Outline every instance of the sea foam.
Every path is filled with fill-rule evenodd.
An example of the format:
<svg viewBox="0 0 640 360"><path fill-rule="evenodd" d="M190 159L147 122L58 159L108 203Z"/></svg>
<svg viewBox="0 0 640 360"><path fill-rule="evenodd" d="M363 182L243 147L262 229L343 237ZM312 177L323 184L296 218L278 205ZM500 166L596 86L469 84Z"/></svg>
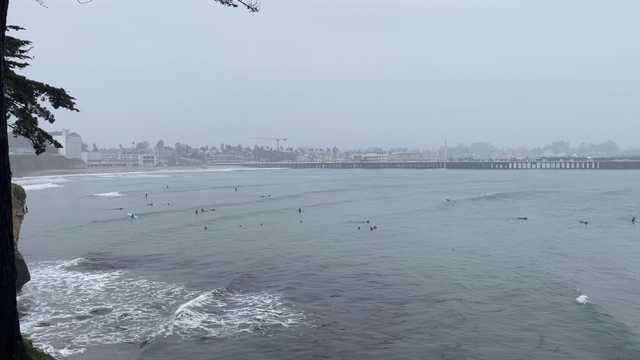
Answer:
<svg viewBox="0 0 640 360"><path fill-rule="evenodd" d="M116 191L117 192L110 192L93 194L92 196L99 197L121 197L125 196L125 195L121 193Z"/></svg>
<svg viewBox="0 0 640 360"><path fill-rule="evenodd" d="M304 322L305 315L284 302L282 295L267 292L241 293L220 289L205 291L188 289L180 285L130 276L125 269L86 270L92 259L79 258L64 262L47 262L34 265L31 270L32 280L25 287L19 298L22 329L37 345L56 357L63 358L82 353L90 346L124 343L146 343L155 339L173 335L185 338L224 337L242 333L253 334L265 334L274 328L285 328Z"/></svg>
<svg viewBox="0 0 640 360"><path fill-rule="evenodd" d="M586 304L591 303L590 299L587 295L583 294L581 294L575 299L578 304Z"/></svg>

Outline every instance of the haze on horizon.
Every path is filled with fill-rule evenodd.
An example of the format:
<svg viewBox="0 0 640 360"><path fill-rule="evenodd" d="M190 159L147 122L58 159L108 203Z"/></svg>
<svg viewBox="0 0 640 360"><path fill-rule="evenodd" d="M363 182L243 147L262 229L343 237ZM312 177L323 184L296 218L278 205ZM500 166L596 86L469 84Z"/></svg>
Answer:
<svg viewBox="0 0 640 360"><path fill-rule="evenodd" d="M194 0L185 2L100 0L81 6L73 0L48 0L46 9L33 0L11 1L9 23L28 28L19 35L33 41L35 59L28 75L63 87L78 99L80 114L60 113L55 128L77 129L87 143L106 145L126 144L141 140L205 144L261 142L254 137L288 137L290 146L307 145L350 147L381 146L427 147L441 144L446 138L450 144L485 141L504 146L522 145L535 146L563 138L574 143L613 140L623 147L638 147L640 84L640 52L635 35L640 33L640 4L636 1L467 0L454 2L445 0L347 0L338 2L314 0L263 0L259 15L222 7L208 0Z"/></svg>

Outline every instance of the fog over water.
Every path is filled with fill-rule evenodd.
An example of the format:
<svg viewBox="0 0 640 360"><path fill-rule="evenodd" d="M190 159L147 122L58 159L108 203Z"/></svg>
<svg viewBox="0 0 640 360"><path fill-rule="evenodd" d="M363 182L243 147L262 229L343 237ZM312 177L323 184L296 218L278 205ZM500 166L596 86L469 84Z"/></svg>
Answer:
<svg viewBox="0 0 640 360"><path fill-rule="evenodd" d="M251 137L289 137L289 145L366 146L434 146L448 139L450 144L488 141L500 145L541 145L558 139L598 143L610 139L625 147L635 146L640 110L636 101L640 95L639 49L635 37L640 31L640 4L636 1L467 0L463 1L428 0L262 1L262 12L256 15L218 6L207 0L172 2L146 0L126 1L97 0L82 6L71 0L46 1L46 8L31 0L12 1L9 22L29 28L22 35L34 41L36 59L28 74L64 87L78 98L81 114L60 113L58 126L78 130L87 142L107 145L128 144L132 141L164 139L168 144L179 141L192 144L249 143Z"/></svg>

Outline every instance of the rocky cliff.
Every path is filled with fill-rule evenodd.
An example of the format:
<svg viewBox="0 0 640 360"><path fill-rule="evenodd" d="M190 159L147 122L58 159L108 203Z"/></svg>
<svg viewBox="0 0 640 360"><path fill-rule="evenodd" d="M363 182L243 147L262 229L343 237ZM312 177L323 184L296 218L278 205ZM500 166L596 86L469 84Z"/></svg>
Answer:
<svg viewBox="0 0 640 360"><path fill-rule="evenodd" d="M22 288L30 279L30 274L25 261L18 249L18 243L20 236L21 227L26 213L26 192L20 185L12 184L12 200L13 206L12 210L13 218L13 231L16 253L16 264L17 278L16 285L19 292Z"/></svg>

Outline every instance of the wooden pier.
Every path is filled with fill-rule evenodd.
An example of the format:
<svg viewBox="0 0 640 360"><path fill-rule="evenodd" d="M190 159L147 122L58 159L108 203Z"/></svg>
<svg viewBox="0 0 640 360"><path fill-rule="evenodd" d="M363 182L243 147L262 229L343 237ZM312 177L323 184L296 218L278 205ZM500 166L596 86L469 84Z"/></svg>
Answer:
<svg viewBox="0 0 640 360"><path fill-rule="evenodd" d="M501 160L479 161L333 161L311 162L251 162L228 164L224 165L239 165L248 167L265 168L319 169L464 169L487 170L603 170L626 169L640 169L640 160L611 160L607 159L591 160Z"/></svg>

